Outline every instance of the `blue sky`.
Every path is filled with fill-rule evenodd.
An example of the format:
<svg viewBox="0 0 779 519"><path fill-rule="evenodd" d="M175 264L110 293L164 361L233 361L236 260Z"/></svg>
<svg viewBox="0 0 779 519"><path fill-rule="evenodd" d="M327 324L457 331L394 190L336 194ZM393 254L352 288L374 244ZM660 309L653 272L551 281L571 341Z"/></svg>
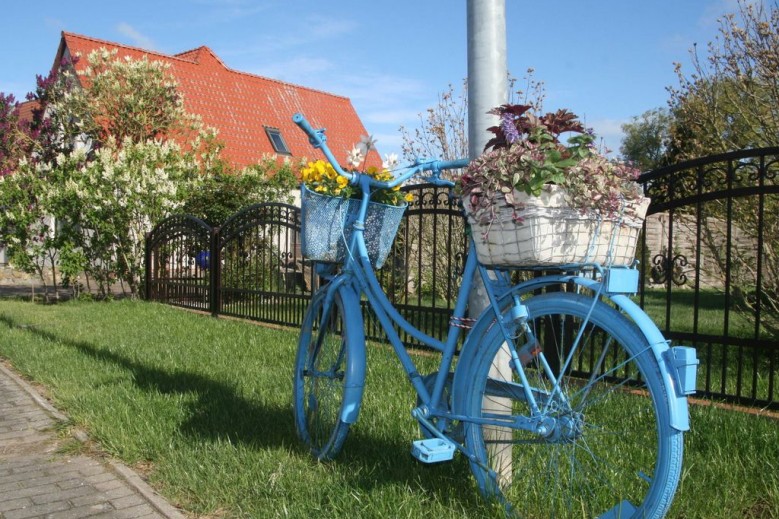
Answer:
<svg viewBox="0 0 779 519"><path fill-rule="evenodd" d="M350 97L367 130L377 138L381 153L400 151L399 126L416 127L419 113L431 106L450 83L459 86L466 75L466 0L201 0L67 1L40 0L33 3L14 1L4 6L0 26L0 91L21 97L34 88L35 74L44 74L51 67L62 30L172 54L207 44L232 69L268 76ZM689 50L697 43L700 51L717 36L717 18L738 8L733 0L506 0L509 70L519 78L532 66L535 79L545 82L547 111L566 107L581 116L612 149L618 150L621 137L620 125L647 110L665 105L668 98L666 87L677 84L673 63L678 61L689 71Z"/></svg>

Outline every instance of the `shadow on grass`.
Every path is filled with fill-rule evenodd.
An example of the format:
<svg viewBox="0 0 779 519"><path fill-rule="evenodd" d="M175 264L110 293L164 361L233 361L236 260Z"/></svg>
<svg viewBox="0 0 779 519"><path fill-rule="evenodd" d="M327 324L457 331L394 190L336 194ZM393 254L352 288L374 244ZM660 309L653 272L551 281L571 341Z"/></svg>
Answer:
<svg viewBox="0 0 779 519"><path fill-rule="evenodd" d="M170 371L152 367L83 341L75 341L38 328L22 325L5 315L0 315L0 322L13 329L18 329L34 334L43 339L67 346L98 361L118 366L130 372L134 384L142 390L170 394L196 395L196 399L188 404L188 419L179 426L183 434L204 438L221 439L264 447L292 444L296 436L291 410L281 407L262 407L237 394L236 387L195 373ZM263 426L272 423L272 428Z"/></svg>
<svg viewBox="0 0 779 519"><path fill-rule="evenodd" d="M83 341L75 341L44 330L18 323L10 317L0 314L0 322L11 329L17 329L34 334L42 339L64 345L98 361L119 366L132 374L133 383L142 390L171 394L198 395L189 405L188 419L180 425L181 433L190 436L214 440L229 440L233 443L241 443L257 448L288 446L303 457L308 450L297 440L291 406L263 407L242 397L232 385L194 373L169 371L152 367ZM452 503L455 508L477 509L481 507L479 496L471 482L467 462L461 458L452 464L423 465L414 460L409 453L410 445L400 439L380 438L360 431L359 423L351 433L344 450L333 463L337 464L349 483L366 491L389 484L399 484L438 495L439 501Z"/></svg>

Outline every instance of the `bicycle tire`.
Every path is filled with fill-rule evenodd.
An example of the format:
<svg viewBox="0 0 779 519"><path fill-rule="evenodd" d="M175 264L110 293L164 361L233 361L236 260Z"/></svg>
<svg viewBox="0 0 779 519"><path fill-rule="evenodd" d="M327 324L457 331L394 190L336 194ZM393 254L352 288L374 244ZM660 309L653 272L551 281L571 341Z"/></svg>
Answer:
<svg viewBox="0 0 779 519"><path fill-rule="evenodd" d="M482 493L502 503L512 514L524 518L577 517L662 518L671 504L680 476L684 435L670 426L670 402L654 355L641 331L622 314L601 301L592 308L593 299L581 295L559 292L530 297L525 303L529 312L528 324L537 338L529 358L526 352L523 359L529 385L534 389L542 416L557 420L547 435L516 428L465 423L466 444L475 455L470 466ZM490 327L464 393L465 413L469 416L511 415L512 419L531 415L522 385L513 369L510 384L500 374L505 372L504 340L498 326ZM582 327L584 333L563 377L558 376L570 351L562 340L574 338ZM541 361L546 361L555 377L562 379L557 393ZM496 357L504 366L492 368ZM517 349L521 349L523 337L517 338ZM585 374L594 369L597 377ZM589 313L589 322L581 326Z"/></svg>
<svg viewBox="0 0 779 519"><path fill-rule="evenodd" d="M350 424L342 419L345 406L354 407L354 402L347 402L346 388L362 387L362 381L354 381L355 375L349 365L355 344L364 340L361 323L354 316L353 310L337 290L329 302L327 298L327 289L322 289L313 297L302 324L295 364L293 396L293 409L298 437L309 447L312 455L321 461L330 460L338 454L349 432Z"/></svg>

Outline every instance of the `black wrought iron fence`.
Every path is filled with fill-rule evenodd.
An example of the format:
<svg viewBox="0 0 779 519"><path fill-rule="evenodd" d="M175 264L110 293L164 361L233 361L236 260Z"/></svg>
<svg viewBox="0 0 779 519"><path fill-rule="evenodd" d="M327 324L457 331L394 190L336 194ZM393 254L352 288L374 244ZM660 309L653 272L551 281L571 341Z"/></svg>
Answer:
<svg viewBox="0 0 779 519"><path fill-rule="evenodd" d="M695 346L700 360L698 395L778 409L779 359L779 187L779 147L741 151L694 160L644 174L640 179L652 201L643 236L643 280L640 300L671 342Z"/></svg>
<svg viewBox="0 0 779 519"><path fill-rule="evenodd" d="M187 215L174 215L159 223L146 239L145 264L146 277L145 282L145 295L147 299L192 309L208 310L212 308L213 283L210 256L213 229L201 220Z"/></svg>
<svg viewBox="0 0 779 519"><path fill-rule="evenodd" d="M777 390L779 378L779 186L775 180L779 164L779 148L745 151L701 159L647 173L640 178L652 200L639 253L642 269L640 302L674 344L694 345L701 360L698 394L740 403L779 409ZM147 238L147 299L199 310L290 326L300 326L308 300L319 282L313 267L300 253L300 209L286 204L262 204L243 209L218 228L211 228L196 218L178 215L161 222ZM443 337L448 324L467 246L464 223L456 203L448 190L422 185L405 188L415 196L406 213L391 254L378 276L394 304L407 319L434 336ZM369 317L367 337L382 339L382 332ZM402 337L412 346L412 337Z"/></svg>
<svg viewBox="0 0 779 519"><path fill-rule="evenodd" d="M206 310L215 315L225 315L290 326L300 326L308 301L319 282L313 265L302 257L300 243L300 209L288 204L268 203L250 206L230 217L221 227L213 228L195 218L179 215L173 216L158 224L147 238L147 268L146 289L147 299L199 310ZM413 195L390 256L379 274L379 279L400 311L407 319L435 335L443 337L453 306L466 246L463 222L457 203L449 190L423 184L403 188ZM367 333L370 338L383 339L382 331L368 318L370 324ZM403 337L412 346L412 337Z"/></svg>

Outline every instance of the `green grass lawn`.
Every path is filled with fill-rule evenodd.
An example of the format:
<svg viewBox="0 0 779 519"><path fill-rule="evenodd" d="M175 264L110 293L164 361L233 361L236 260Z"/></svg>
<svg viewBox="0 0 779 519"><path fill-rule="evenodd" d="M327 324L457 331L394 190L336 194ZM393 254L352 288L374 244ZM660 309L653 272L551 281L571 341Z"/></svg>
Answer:
<svg viewBox="0 0 779 519"><path fill-rule="evenodd" d="M695 331L692 311L695 307L695 292L691 290L674 290L670 298L671 306L670 322L666 324L666 301L667 295L665 290L656 288L646 290L644 310L655 320L657 326L664 330L667 324L671 330L691 333ZM725 296L722 292L713 290L701 290L698 295L698 333L717 336L725 334L724 321L724 310L727 306ZM754 316L738 309L731 304L729 319L728 335L732 337L755 338ZM770 330L762 328L760 338L773 339Z"/></svg>
<svg viewBox="0 0 779 519"><path fill-rule="evenodd" d="M493 517L495 511L481 501L464 460L433 466L418 464L409 454L411 440L418 439L417 426L409 415L415 399L391 352L384 347L370 347L366 397L360 419L335 463L315 463L296 439L291 408L291 385L296 333L199 315L156 304L127 301L107 303L72 302L48 306L0 299L0 354L28 377L44 386L55 404L98 441L103 451L148 474L151 483L168 499L194 516L223 517ZM779 517L779 421L710 407L692 408L693 430L687 436L683 479L670 516L688 518Z"/></svg>

